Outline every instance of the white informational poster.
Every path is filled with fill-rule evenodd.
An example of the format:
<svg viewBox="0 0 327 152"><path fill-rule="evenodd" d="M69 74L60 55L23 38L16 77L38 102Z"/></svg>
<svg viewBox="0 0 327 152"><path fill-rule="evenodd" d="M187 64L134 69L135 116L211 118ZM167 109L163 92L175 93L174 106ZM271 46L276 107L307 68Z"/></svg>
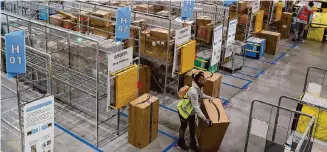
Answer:
<svg viewBox="0 0 327 152"><path fill-rule="evenodd" d="M112 73L124 68L132 64L133 60L133 47L131 47L117 52L115 53L108 54L108 70L109 74L110 72Z"/></svg>
<svg viewBox="0 0 327 152"><path fill-rule="evenodd" d="M230 21L229 20L228 32L227 36L227 40L225 52L225 58L230 56L232 55L233 45L234 41L235 43L235 38L237 23L237 19L235 19Z"/></svg>
<svg viewBox="0 0 327 152"><path fill-rule="evenodd" d="M220 61L221 54L222 38L222 33L223 27L224 26L220 25L218 26L214 29L213 44L212 48L213 48L211 60L211 62L210 66L212 66L216 64Z"/></svg>
<svg viewBox="0 0 327 152"><path fill-rule="evenodd" d="M251 0L252 13L257 13L260 9L260 0L253 0L252 2Z"/></svg>
<svg viewBox="0 0 327 152"><path fill-rule="evenodd" d="M180 45L184 43L185 43L191 39L191 26L186 26L188 27L185 27L179 30L176 30L175 35L175 43L176 45Z"/></svg>
<svg viewBox="0 0 327 152"><path fill-rule="evenodd" d="M24 108L24 152L53 152L54 150L54 98L53 96L49 96L32 102L25 105Z"/></svg>
<svg viewBox="0 0 327 152"><path fill-rule="evenodd" d="M176 75L175 72L180 69L178 69L179 65L178 66L179 62L178 59L180 52L181 51L177 51L176 47L177 49L178 46L187 42L191 39L191 26L186 26L188 27L185 27L181 29L175 31L175 42L174 55L173 62L172 73L172 77L174 77Z"/></svg>
<svg viewBox="0 0 327 152"><path fill-rule="evenodd" d="M129 48L122 50L119 51L115 53L108 54L108 72L107 89L107 111L109 110L108 108L110 104L111 98L110 99L111 90L110 92L111 84L111 80L110 73L112 73L122 69L132 64L133 62L133 47L129 47Z"/></svg>

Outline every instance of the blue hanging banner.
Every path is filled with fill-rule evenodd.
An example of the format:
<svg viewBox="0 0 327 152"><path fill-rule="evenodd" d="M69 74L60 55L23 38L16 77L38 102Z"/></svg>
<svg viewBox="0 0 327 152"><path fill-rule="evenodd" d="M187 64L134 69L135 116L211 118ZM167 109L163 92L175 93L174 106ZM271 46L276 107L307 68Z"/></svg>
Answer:
<svg viewBox="0 0 327 152"><path fill-rule="evenodd" d="M24 74L26 71L26 62L25 43L25 31L23 30L15 32L13 32L9 33L5 35L5 39L6 59L6 69L9 77L19 74Z"/></svg>
<svg viewBox="0 0 327 152"><path fill-rule="evenodd" d="M131 11L130 7L120 7L122 8L118 8L116 15L116 19L115 34L115 41L118 42L123 40L124 39L128 38L130 34L131 16Z"/></svg>
<svg viewBox="0 0 327 152"><path fill-rule="evenodd" d="M181 16L183 20L186 20L187 18L191 18L193 17L194 7L195 1L193 0L183 0L182 3L182 9Z"/></svg>
<svg viewBox="0 0 327 152"><path fill-rule="evenodd" d="M234 3L237 3L238 0L225 0L224 1L223 0L224 6L228 6Z"/></svg>

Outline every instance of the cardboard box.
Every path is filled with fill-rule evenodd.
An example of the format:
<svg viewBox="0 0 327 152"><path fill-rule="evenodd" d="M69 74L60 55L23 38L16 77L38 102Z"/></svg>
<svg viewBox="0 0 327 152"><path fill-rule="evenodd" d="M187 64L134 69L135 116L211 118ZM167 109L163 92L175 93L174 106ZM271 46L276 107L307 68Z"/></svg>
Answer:
<svg viewBox="0 0 327 152"><path fill-rule="evenodd" d="M81 14L80 12L81 15L77 15L77 21L84 24L87 24L88 18L87 14L88 15L90 15L90 12L85 11L81 11Z"/></svg>
<svg viewBox="0 0 327 152"><path fill-rule="evenodd" d="M101 18L108 20L110 20L112 15L112 12L100 10L99 10L97 11L96 11L92 13L89 13L93 16ZM94 26L107 27L109 27L111 25L111 21L106 21L95 18L90 18L90 24Z"/></svg>
<svg viewBox="0 0 327 152"><path fill-rule="evenodd" d="M248 3L243 1L239 1L238 4L238 11L239 13L243 13L247 11L248 7Z"/></svg>
<svg viewBox="0 0 327 152"><path fill-rule="evenodd" d="M267 31L264 30L260 32L259 37L265 39L266 39L266 48L265 53L271 54L274 55L278 53L278 45L281 35L280 33L268 31Z"/></svg>
<svg viewBox="0 0 327 152"><path fill-rule="evenodd" d="M140 88L139 89L139 96L141 96L142 95L150 92L150 88L151 74L151 68L149 66L145 65L141 65L139 71L139 81L141 84Z"/></svg>
<svg viewBox="0 0 327 152"><path fill-rule="evenodd" d="M166 16L169 16L169 11L164 10L156 13L159 15Z"/></svg>
<svg viewBox="0 0 327 152"><path fill-rule="evenodd" d="M137 5L135 9L135 10L143 12L154 12L154 5L143 4L141 5Z"/></svg>
<svg viewBox="0 0 327 152"><path fill-rule="evenodd" d="M199 26L205 26L211 23L212 21L212 19L208 16L201 16L197 18L196 21L196 25Z"/></svg>
<svg viewBox="0 0 327 152"><path fill-rule="evenodd" d="M167 42L168 36L168 35L171 37L169 38L173 37L173 30L171 30L170 35L169 34L169 31L165 29L157 28L152 28L154 29L150 29L150 35L155 38L162 40L166 40Z"/></svg>
<svg viewBox="0 0 327 152"><path fill-rule="evenodd" d="M138 98L130 103L129 105L128 132L128 143L142 149L148 145L156 139L158 135L158 126L159 104L159 99L155 97L148 94L144 94Z"/></svg>
<svg viewBox="0 0 327 152"><path fill-rule="evenodd" d="M279 32L281 34L281 38L284 39L288 39L290 36L291 27L292 21L293 20L292 17L292 13L284 12L283 12L280 23Z"/></svg>
<svg viewBox="0 0 327 152"><path fill-rule="evenodd" d="M154 12L159 12L163 10L164 10L164 6L156 5L154 5Z"/></svg>
<svg viewBox="0 0 327 152"><path fill-rule="evenodd" d="M63 12L65 11L57 10L56 11L57 13L62 15L69 19L76 21L77 21L77 17L69 13Z"/></svg>
<svg viewBox="0 0 327 152"><path fill-rule="evenodd" d="M169 64L170 63L171 63L173 59L173 50L172 52L173 45L170 45L169 48L168 53L168 57L167 54L167 41L160 40L151 36L146 36L145 45L145 53L146 55L151 57L155 59L159 59L165 61L167 60Z"/></svg>
<svg viewBox="0 0 327 152"><path fill-rule="evenodd" d="M63 25L63 21L66 17L60 14L54 14L56 15L51 15L50 18L50 24L56 25L62 27Z"/></svg>
<svg viewBox="0 0 327 152"><path fill-rule="evenodd" d="M111 27L104 27L94 26L92 30L93 34L107 38L111 38L109 37L115 35L113 34L114 30L114 25L109 26Z"/></svg>
<svg viewBox="0 0 327 152"><path fill-rule="evenodd" d="M132 26L133 25L140 27L141 27L141 31L143 31L147 29L147 27L146 20L142 19L138 19L140 20L135 20L132 22Z"/></svg>
<svg viewBox="0 0 327 152"><path fill-rule="evenodd" d="M206 117L206 118L211 120L212 121L212 125L210 128L203 120L199 119L198 120L196 128L196 136L198 140L199 144L199 148L201 149L201 152L217 152L219 149L224 137L230 123L230 121L227 115L220 99L214 99L211 103L208 99L204 99L201 105L201 109Z"/></svg>
<svg viewBox="0 0 327 152"><path fill-rule="evenodd" d="M229 19L233 19L236 18L238 13L237 13L236 9L234 9L231 7L230 6L229 13Z"/></svg>
<svg viewBox="0 0 327 152"><path fill-rule="evenodd" d="M205 71L204 72L204 73L206 80L203 90L204 94L214 97L220 97L220 90L222 75L217 73L212 73ZM185 74L184 79L184 85L187 85L192 86L192 80L193 82L192 75L192 74L196 74L201 71L200 70L192 69L192 70Z"/></svg>
<svg viewBox="0 0 327 152"><path fill-rule="evenodd" d="M68 29L73 30L77 24L76 21L77 20L68 19L64 19L63 22L63 27Z"/></svg>
<svg viewBox="0 0 327 152"><path fill-rule="evenodd" d="M197 29L196 35L196 39L205 43L207 43L207 44L212 42L213 28L212 24L208 24L207 26L198 26Z"/></svg>
<svg viewBox="0 0 327 152"><path fill-rule="evenodd" d="M141 34L141 38L140 53L141 55L145 55L146 53L145 54L146 50L146 37L149 36L150 36L150 31L148 30L144 30L146 31L142 31Z"/></svg>

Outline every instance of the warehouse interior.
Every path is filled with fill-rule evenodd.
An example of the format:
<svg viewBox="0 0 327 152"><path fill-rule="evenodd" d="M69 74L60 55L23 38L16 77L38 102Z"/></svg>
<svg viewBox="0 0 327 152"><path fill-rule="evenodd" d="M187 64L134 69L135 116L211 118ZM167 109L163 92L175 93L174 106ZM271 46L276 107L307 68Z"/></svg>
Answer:
<svg viewBox="0 0 327 152"><path fill-rule="evenodd" d="M136 1L131 0L113 1L109 0L91 1L84 0L62 1L23 1L1 0L1 151L6 152L32 152L36 151L57 152L136 152L184 152L178 144L182 117L178 108L181 101L185 101L192 85L197 84L191 76L202 71L205 79L202 91L215 99L199 99L200 108L211 125L196 115L195 126L195 135L200 152L323 152L327 151L327 75L327 0L310 0L261 0L249 1L243 0L209 1L194 0ZM309 21L300 29L299 17L305 7ZM186 146L190 144L190 122L185 134ZM302 32L300 39L294 39L294 35Z"/></svg>

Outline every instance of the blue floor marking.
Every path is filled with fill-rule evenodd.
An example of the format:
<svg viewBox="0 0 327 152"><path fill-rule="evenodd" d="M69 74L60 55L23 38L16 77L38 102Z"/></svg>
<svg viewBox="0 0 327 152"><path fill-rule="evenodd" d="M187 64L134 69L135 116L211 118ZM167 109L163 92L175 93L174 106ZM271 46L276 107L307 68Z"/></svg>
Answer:
<svg viewBox="0 0 327 152"><path fill-rule="evenodd" d="M244 65L243 67L244 67L256 70L260 71L264 71L264 70L257 68Z"/></svg>
<svg viewBox="0 0 327 152"><path fill-rule="evenodd" d="M170 108L161 104L159 106L173 112L178 113L177 110Z"/></svg>
<svg viewBox="0 0 327 152"><path fill-rule="evenodd" d="M93 149L98 152L105 152L92 144L83 139L70 131L62 126L56 123L54 123L55 126L60 129L66 133L70 135L81 142L87 145Z"/></svg>
<svg viewBox="0 0 327 152"><path fill-rule="evenodd" d="M257 78L255 76L243 73L238 71L239 72L234 72L245 76L246 76L254 78Z"/></svg>
<svg viewBox="0 0 327 152"><path fill-rule="evenodd" d="M265 71L261 71L254 77L257 78L261 75L265 73Z"/></svg>
<svg viewBox="0 0 327 152"><path fill-rule="evenodd" d="M249 80L239 77L229 74L220 72L217 73L220 73L224 75L230 76L236 78L246 81L252 81L250 80Z"/></svg>
<svg viewBox="0 0 327 152"><path fill-rule="evenodd" d="M243 87L242 85L242 90L246 89L250 84L251 83L253 82L251 81L247 82Z"/></svg>
<svg viewBox="0 0 327 152"><path fill-rule="evenodd" d="M243 88L227 83L223 82L222 83L221 81L222 84L236 88L241 89Z"/></svg>
<svg viewBox="0 0 327 152"><path fill-rule="evenodd" d="M175 140L175 141L163 150L162 152L167 152L177 144L178 140Z"/></svg>
<svg viewBox="0 0 327 152"><path fill-rule="evenodd" d="M284 53L280 54L278 58L277 58L271 63L274 64L275 64L286 55L285 51Z"/></svg>

